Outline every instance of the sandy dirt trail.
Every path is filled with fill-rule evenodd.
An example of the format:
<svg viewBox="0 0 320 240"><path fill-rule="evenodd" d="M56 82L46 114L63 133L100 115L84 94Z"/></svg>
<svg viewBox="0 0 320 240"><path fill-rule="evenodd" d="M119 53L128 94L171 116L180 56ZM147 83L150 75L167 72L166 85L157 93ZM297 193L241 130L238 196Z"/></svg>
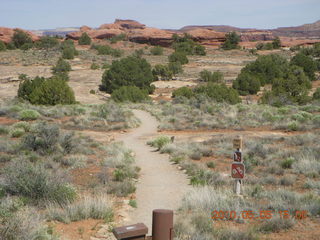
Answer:
<svg viewBox="0 0 320 240"><path fill-rule="evenodd" d="M186 192L191 189L186 175L177 169L177 167L169 163L168 155L164 154L160 154L146 144L147 138L157 134L157 129L158 123L155 118L145 111L137 110L133 110L134 114L141 120L141 126L124 135L118 137L117 140L123 141L127 147L134 151L136 156L136 163L141 169L139 181L137 185L136 196L138 207L129 214L129 217L124 224L130 224L142 222L148 226L149 230L149 234L151 234L152 224L152 211L159 208L176 210L181 205L181 201Z"/></svg>

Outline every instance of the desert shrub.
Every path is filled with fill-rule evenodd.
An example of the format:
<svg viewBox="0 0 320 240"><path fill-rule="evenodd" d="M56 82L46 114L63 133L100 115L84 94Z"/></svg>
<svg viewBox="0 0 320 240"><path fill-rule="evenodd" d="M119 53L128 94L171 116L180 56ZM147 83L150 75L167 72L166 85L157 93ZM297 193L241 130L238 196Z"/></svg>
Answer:
<svg viewBox="0 0 320 240"><path fill-rule="evenodd" d="M135 57L142 57L144 55L144 51L141 47L141 49L136 49L132 55Z"/></svg>
<svg viewBox="0 0 320 240"><path fill-rule="evenodd" d="M174 74L172 75L175 75L183 72L183 70L182 66L180 62L169 62L168 65L169 70Z"/></svg>
<svg viewBox="0 0 320 240"><path fill-rule="evenodd" d="M42 49L50 49L58 46L59 44L59 42L57 38L49 36L44 36L40 38L40 40L35 43L35 47Z"/></svg>
<svg viewBox="0 0 320 240"><path fill-rule="evenodd" d="M99 65L96 63L92 63L90 67L90 69L95 70L99 69Z"/></svg>
<svg viewBox="0 0 320 240"><path fill-rule="evenodd" d="M206 50L204 46L197 44L194 46L193 53L195 55L205 56L206 54Z"/></svg>
<svg viewBox="0 0 320 240"><path fill-rule="evenodd" d="M19 112L19 119L24 120L35 120L39 118L40 116L40 114L35 110L29 109L25 109L27 110L21 110L23 111Z"/></svg>
<svg viewBox="0 0 320 240"><path fill-rule="evenodd" d="M222 73L218 71L214 72L211 72L207 70L204 70L200 72L200 79L201 81L210 82L217 82L215 83L221 82L219 83L223 82L223 75Z"/></svg>
<svg viewBox="0 0 320 240"><path fill-rule="evenodd" d="M292 158L288 158L284 160L280 163L281 167L285 169L292 168L293 162L294 164L294 159Z"/></svg>
<svg viewBox="0 0 320 240"><path fill-rule="evenodd" d="M9 42L6 46L8 50L15 50L16 48L15 44L13 42Z"/></svg>
<svg viewBox="0 0 320 240"><path fill-rule="evenodd" d="M4 42L0 40L0 51L5 51L7 48Z"/></svg>
<svg viewBox="0 0 320 240"><path fill-rule="evenodd" d="M58 239L57 237L49 233L49 230L45 223L44 219L40 215L35 209L27 208L21 209L21 207L17 207L19 203L14 202L8 207L13 212L3 217L0 226L0 239L13 240L28 240L32 239L51 240Z"/></svg>
<svg viewBox="0 0 320 240"><path fill-rule="evenodd" d="M114 194L119 197L123 197L133 193L136 191L136 188L134 183L128 179L127 179L122 182L110 182L109 184L108 193L110 193Z"/></svg>
<svg viewBox="0 0 320 240"><path fill-rule="evenodd" d="M54 220L66 223L92 218L93 219L102 219L106 222L110 222L113 218L113 211L111 201L107 195L99 195L95 196L85 196L73 203L68 203L61 206L58 206L54 204L49 204L47 207L47 215L50 220Z"/></svg>
<svg viewBox="0 0 320 240"><path fill-rule="evenodd" d="M112 37L112 38L109 39L112 44L113 44L119 41L123 41L127 39L127 35L124 33L117 35Z"/></svg>
<svg viewBox="0 0 320 240"><path fill-rule="evenodd" d="M256 94L260 89L260 82L258 78L255 75L247 73L240 73L237 78L233 83L233 88L238 90L238 91L241 95Z"/></svg>
<svg viewBox="0 0 320 240"><path fill-rule="evenodd" d="M226 41L221 45L222 49L226 50L237 49L239 48L240 36L235 32L231 32L226 34Z"/></svg>
<svg viewBox="0 0 320 240"><path fill-rule="evenodd" d="M33 131L26 135L22 141L22 148L33 151L36 151L42 154L51 153L56 150L57 150L57 145L59 140L60 132L59 127L56 125L51 125L44 122L42 123L38 123L35 127Z"/></svg>
<svg viewBox="0 0 320 240"><path fill-rule="evenodd" d="M62 51L65 49L70 49L68 50L73 53L70 53L71 55L76 56L79 54L75 47L74 42L70 39L66 40L65 39L62 43L61 41L61 46L59 47L63 50Z"/></svg>
<svg viewBox="0 0 320 240"><path fill-rule="evenodd" d="M118 102L123 102L127 101L131 102L135 102L135 103L144 101L149 99L149 96L147 90L144 89L142 90L139 88L135 86L123 86L118 89L114 90L111 95L112 99Z"/></svg>
<svg viewBox="0 0 320 240"><path fill-rule="evenodd" d="M82 34L78 41L79 45L90 45L91 43L91 39L85 31L83 34L82 32Z"/></svg>
<svg viewBox="0 0 320 240"><path fill-rule="evenodd" d="M27 43L23 44L20 48L20 49L25 51L30 49L33 48L33 43Z"/></svg>
<svg viewBox="0 0 320 240"><path fill-rule="evenodd" d="M149 141L148 144L159 149L159 150L163 148L163 147L171 142L171 141L170 137L166 136L160 136L158 137L154 140L153 141Z"/></svg>
<svg viewBox="0 0 320 240"><path fill-rule="evenodd" d="M45 81L45 79L41 77L37 77L33 79L31 79L24 75L20 75L19 78L21 81L19 85L18 92L18 97L25 100L30 101L30 97L33 91Z"/></svg>
<svg viewBox="0 0 320 240"><path fill-rule="evenodd" d="M17 138L18 138L24 135L25 134L25 130L21 128L15 128L11 129L9 133L10 137Z"/></svg>
<svg viewBox="0 0 320 240"><path fill-rule="evenodd" d="M155 65L152 71L152 72L155 77L155 78L159 79L160 76L160 80L171 80L173 75L172 71L171 71L167 65L158 64L156 65Z"/></svg>
<svg viewBox="0 0 320 240"><path fill-rule="evenodd" d="M183 36L180 36L176 34L174 34L173 37L174 40L173 45L172 45L176 52L181 52L187 55L206 55L205 47L202 46L196 43L192 40L192 36L188 34L184 34Z"/></svg>
<svg viewBox="0 0 320 240"><path fill-rule="evenodd" d="M281 48L281 41L279 37L276 37L272 42L272 44L274 49L278 49Z"/></svg>
<svg viewBox="0 0 320 240"><path fill-rule="evenodd" d="M25 160L23 161L14 161L9 164L5 169L4 178L4 185L7 192L14 195L18 195L30 198L38 202L47 200L61 204L71 202L75 199L76 195L75 189L64 181L60 176L52 173L41 164L33 164Z"/></svg>
<svg viewBox="0 0 320 240"><path fill-rule="evenodd" d="M278 217L273 217L260 225L258 230L261 232L267 233L274 232L278 232L281 230L287 230L293 227L295 223L294 223L293 219L289 218L290 219L286 219Z"/></svg>
<svg viewBox="0 0 320 240"><path fill-rule="evenodd" d="M194 95L193 91L191 91L193 90L187 87L182 87L180 88L179 88L173 91L172 96L174 98L181 97L192 98Z"/></svg>
<svg viewBox="0 0 320 240"><path fill-rule="evenodd" d="M236 90L227 87L226 85L222 84L208 83L208 84L201 86L195 87L194 92L195 96L200 95L204 95L218 102L227 102L231 104L235 104L240 102L241 101L238 94Z"/></svg>
<svg viewBox="0 0 320 240"><path fill-rule="evenodd" d="M152 93L155 87L152 85L153 77L150 64L144 59L130 56L117 61L113 61L112 65L111 65L110 69L105 71L102 77L102 89L109 93L111 93L115 90L123 86L135 86L141 89L146 89L150 93Z"/></svg>
<svg viewBox="0 0 320 240"><path fill-rule="evenodd" d="M187 64L189 61L186 54L183 52L176 52L178 51L175 52L170 55L169 54L168 60L169 58L169 62L178 62L182 65Z"/></svg>
<svg viewBox="0 0 320 240"><path fill-rule="evenodd" d="M208 168L215 168L216 165L215 162L211 161L212 162L209 162L206 164Z"/></svg>
<svg viewBox="0 0 320 240"><path fill-rule="evenodd" d="M320 88L317 88L313 95L313 99L315 100L319 100L320 98Z"/></svg>
<svg viewBox="0 0 320 240"><path fill-rule="evenodd" d="M52 69L53 74L62 73L69 73L67 72L71 71L71 67L69 63L61 58L57 61L57 62L55 66Z"/></svg>
<svg viewBox="0 0 320 240"><path fill-rule="evenodd" d="M291 65L302 67L304 71L311 81L315 80L316 79L315 75L315 71L317 71L317 67L316 63L311 57L307 56L302 53L299 53L293 57L290 62Z"/></svg>
<svg viewBox="0 0 320 240"><path fill-rule="evenodd" d="M65 47L62 51L62 58L65 59L74 59L74 49L70 47Z"/></svg>
<svg viewBox="0 0 320 240"><path fill-rule="evenodd" d="M0 135L4 135L9 133L8 127L0 125Z"/></svg>
<svg viewBox="0 0 320 240"><path fill-rule="evenodd" d="M285 176L280 179L280 184L284 186L289 186L293 185L296 181L296 177L295 177L291 175L287 175L289 176Z"/></svg>
<svg viewBox="0 0 320 240"><path fill-rule="evenodd" d="M12 38L12 41L16 48L20 48L25 44L31 43L32 45L32 40L29 34L21 30L17 29L16 29Z"/></svg>
<svg viewBox="0 0 320 240"><path fill-rule="evenodd" d="M152 47L150 50L150 52L151 54L156 56L163 55L163 48L160 46L154 46L156 47Z"/></svg>
<svg viewBox="0 0 320 240"><path fill-rule="evenodd" d="M123 51L119 49L114 49L107 45L92 45L92 48L97 50L99 55L110 55L114 57L121 57L123 55Z"/></svg>
<svg viewBox="0 0 320 240"><path fill-rule="evenodd" d="M30 96L30 102L33 104L49 105L66 104L71 104L75 103L75 99L73 90L71 89L65 80L59 78L59 77L56 76L45 80L42 84L33 91Z"/></svg>

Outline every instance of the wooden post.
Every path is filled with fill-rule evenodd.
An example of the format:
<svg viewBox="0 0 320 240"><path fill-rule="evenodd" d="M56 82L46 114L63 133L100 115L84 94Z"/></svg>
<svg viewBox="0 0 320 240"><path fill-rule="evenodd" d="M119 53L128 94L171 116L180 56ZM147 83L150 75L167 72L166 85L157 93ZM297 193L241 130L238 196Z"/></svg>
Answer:
<svg viewBox="0 0 320 240"><path fill-rule="evenodd" d="M233 140L233 146L236 150L234 154L234 158L233 159L234 163L239 162L243 164L242 150L243 144L242 137L239 136ZM240 177L234 176L232 177L235 178L234 183L234 193L237 195L241 195L241 190L242 180L238 178ZM243 176L244 178L244 171L243 172L242 178ZM244 165L243 167L243 171L244 169Z"/></svg>

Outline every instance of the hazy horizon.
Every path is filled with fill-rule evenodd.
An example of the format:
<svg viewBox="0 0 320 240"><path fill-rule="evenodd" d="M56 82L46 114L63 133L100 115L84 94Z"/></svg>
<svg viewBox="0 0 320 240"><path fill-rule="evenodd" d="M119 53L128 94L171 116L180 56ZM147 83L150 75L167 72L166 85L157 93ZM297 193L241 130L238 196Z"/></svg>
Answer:
<svg viewBox="0 0 320 240"><path fill-rule="evenodd" d="M91 27L98 27L104 23L111 23L116 19L131 19L136 20L148 26L166 29L177 29L189 25L228 25L241 28L248 28L271 29L282 27L298 26L303 24L312 23L320 20L319 12L320 8L320 1L316 0L285 0L281 1L271 0L267 2L262 2L258 4L253 0L244 0L240 2L236 0L215 1L205 0L192 1L188 0L165 0L161 1L151 0L112 0L108 1L98 0L84 1L86 0L72 0L66 1L58 0L54 1L28 0L2 0L0 12L0 26L7 27L16 27L33 30L50 29L69 27L80 27L83 25L87 25Z"/></svg>

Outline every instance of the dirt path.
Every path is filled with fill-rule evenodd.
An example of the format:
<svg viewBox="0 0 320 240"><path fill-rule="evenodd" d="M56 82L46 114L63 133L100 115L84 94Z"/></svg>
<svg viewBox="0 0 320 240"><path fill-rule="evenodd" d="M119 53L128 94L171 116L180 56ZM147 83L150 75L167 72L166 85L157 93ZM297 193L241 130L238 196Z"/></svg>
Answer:
<svg viewBox="0 0 320 240"><path fill-rule="evenodd" d="M134 210L129 214L129 219L124 223L128 224L142 222L148 226L149 230L149 234L151 234L152 224L152 210L160 208L176 210L180 205L184 194L191 188L188 184L188 180L185 174L184 174L168 161L168 155L160 154L146 144L147 138L157 134L157 129L158 123L155 118L145 111L134 110L135 115L141 120L141 126L124 135L117 138L117 140L123 141L127 147L134 151L136 155L136 163L141 169L141 175L137 187L136 195L138 208Z"/></svg>

